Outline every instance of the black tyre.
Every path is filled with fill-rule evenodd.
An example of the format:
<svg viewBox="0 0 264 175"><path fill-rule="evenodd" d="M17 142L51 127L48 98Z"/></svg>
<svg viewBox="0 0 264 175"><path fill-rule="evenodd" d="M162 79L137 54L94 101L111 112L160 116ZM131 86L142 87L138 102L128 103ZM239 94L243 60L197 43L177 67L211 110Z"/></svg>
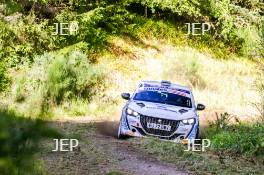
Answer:
<svg viewBox="0 0 264 175"><path fill-rule="evenodd" d="M128 137L125 135L121 134L121 128L119 123L117 138L120 139L126 139Z"/></svg>

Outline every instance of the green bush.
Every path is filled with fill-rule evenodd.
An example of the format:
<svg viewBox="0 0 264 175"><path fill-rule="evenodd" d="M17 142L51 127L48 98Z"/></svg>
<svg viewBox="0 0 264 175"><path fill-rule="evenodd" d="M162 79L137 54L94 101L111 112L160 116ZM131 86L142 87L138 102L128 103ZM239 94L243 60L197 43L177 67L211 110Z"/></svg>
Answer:
<svg viewBox="0 0 264 175"><path fill-rule="evenodd" d="M201 64L200 66L199 62L196 57L193 56L188 59L187 60L185 64L186 70L186 76L187 76L189 80L191 85L194 87L200 88L202 89L206 87L206 84L204 80L200 74L199 75L199 71L201 68Z"/></svg>
<svg viewBox="0 0 264 175"><path fill-rule="evenodd" d="M6 5L3 11L5 15L10 15L16 12L18 12L22 11L22 7L21 4L15 1L5 1Z"/></svg>
<svg viewBox="0 0 264 175"><path fill-rule="evenodd" d="M59 103L65 99L70 99L75 97L78 98L83 98L90 99L96 91L96 87L100 87L103 77L102 72L94 66L89 63L87 56L79 52L73 52L68 55L64 56L57 56L49 66L47 71L47 80L44 86L48 87L47 88L47 93L48 97L52 98L56 103Z"/></svg>
<svg viewBox="0 0 264 175"><path fill-rule="evenodd" d="M35 20L37 20L35 16L31 15L33 16L28 16L22 20L17 21L15 24L4 22L0 19L0 57L6 61L8 67L16 67L24 62L32 62L35 55L48 51L53 50L57 48L55 41L55 37L51 35L52 31L47 27L48 25L47 21L43 21L40 23L36 23Z"/></svg>
<svg viewBox="0 0 264 175"><path fill-rule="evenodd" d="M258 66L259 71L258 78L257 78L255 83L259 94L260 98L259 102L256 105L256 107L260 115L260 118L263 122L264 124L264 62L259 61L259 68Z"/></svg>
<svg viewBox="0 0 264 175"><path fill-rule="evenodd" d="M233 153L251 155L264 155L264 124L262 123L247 124L243 123L235 124L229 124L230 116L231 115L224 114L226 115L221 115L221 117L215 122L210 124L210 126L206 129L205 134L206 132L206 138L210 139L212 144L212 148L219 151L232 151Z"/></svg>
<svg viewBox="0 0 264 175"><path fill-rule="evenodd" d="M155 0L126 0L123 4L130 5L134 3L139 3L146 7L147 7L152 11L150 12L155 13L156 10L171 11L169 12L175 13L180 16L200 16L199 3L199 1L195 0L180 0L182 1L176 0L165 1Z"/></svg>
<svg viewBox="0 0 264 175"><path fill-rule="evenodd" d="M232 3L231 0L218 1L210 0L209 13L211 17L216 19L216 25L215 23L216 32L215 30L216 35L220 35L228 45L232 46L232 47L236 53L253 58L259 57L263 54L261 50L263 49L263 45L261 43L261 22L263 18L261 15L261 11L258 7L262 3L255 1L257 5L255 9L253 4L252 8L245 8L251 5L246 5L238 6L241 5L241 1Z"/></svg>
<svg viewBox="0 0 264 175"><path fill-rule="evenodd" d="M0 61L0 92L4 91L8 86L9 80L9 76L8 78L7 71L5 65L5 64Z"/></svg>
<svg viewBox="0 0 264 175"><path fill-rule="evenodd" d="M89 101L102 85L103 84L104 74L101 68L94 64L90 63L90 61L84 53L80 51L75 51L71 49L73 48L68 48L68 53L66 49L62 50L55 53L45 53L44 55L36 57L31 67L26 66L22 68L24 71L23 75L17 78L15 87L14 94L16 101L20 102L24 101L31 104L30 107L35 110L35 115L41 114L43 112L49 109L49 105L50 106L62 103L61 102L73 99L84 99Z"/></svg>
<svg viewBox="0 0 264 175"><path fill-rule="evenodd" d="M213 53L220 57L226 57L230 52L252 57L259 57L263 48L263 43L261 44L261 22L262 17L261 16L261 4L259 0L243 2L239 0L209 1L186 0L182 1L174 0L167 1L149 0L140 1L136 0L128 0L120 2L116 1L100 1L92 2L85 0L73 0L63 1L40 0L39 3L50 8L54 6L65 6L65 8L55 13L55 17L50 19L45 19L45 15L41 17L37 17L32 14L28 15L22 10L16 10L24 13L23 20L19 20L15 25L0 21L0 37L6 44L0 44L0 54L7 58L11 65L15 66L28 59L32 61L35 55L43 54L44 51L51 51L75 44L83 41L87 43L87 49L91 52L95 52L107 46L107 39L110 34L121 34L128 32L134 36L136 31L132 31L138 25L144 26L143 20L139 20L138 16L143 17L141 10L137 5L143 8L143 14L145 6L152 13L148 16L168 21L172 20L174 24L170 27L174 28L173 30L182 30L185 22L202 22L206 19L214 24L213 30L207 35L199 37L189 37L188 41L184 42L196 47L213 47ZM78 34L67 36L52 36L54 23L63 22L61 23L77 21L79 28ZM172 30L164 30L162 23L157 22L155 27L146 29L164 35L171 39L181 37L182 44L186 38L182 32L171 32ZM131 13L130 8L137 8L134 10L138 15ZM6 6L13 8L9 2ZM175 18L179 20L175 26ZM22 5L23 9L26 5ZM165 31L169 31L168 35ZM214 41L218 38L218 42ZM224 52L221 50L229 50Z"/></svg>
<svg viewBox="0 0 264 175"><path fill-rule="evenodd" d="M29 174L43 174L44 170L39 161L34 159L33 157L36 152L38 152L38 148L40 140L44 138L57 138L61 136L57 131L48 127L43 120L32 120L28 118L24 118L23 116L18 116L13 112L0 109L0 163L0 170L1 174L9 175L13 175L22 174L20 175Z"/></svg>

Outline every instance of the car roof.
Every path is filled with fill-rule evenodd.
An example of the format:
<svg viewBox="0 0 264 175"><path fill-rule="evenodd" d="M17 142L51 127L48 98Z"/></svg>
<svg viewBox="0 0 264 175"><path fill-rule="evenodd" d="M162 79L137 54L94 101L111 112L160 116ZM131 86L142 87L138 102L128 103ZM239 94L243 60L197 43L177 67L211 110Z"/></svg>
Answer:
<svg viewBox="0 0 264 175"><path fill-rule="evenodd" d="M172 83L169 81L163 81L165 80L159 81L153 81L145 80L140 82L142 83L140 84L146 84L157 85L161 85L162 83L169 84L170 84L170 87L183 89L186 90L191 91L189 87L180 85L178 84Z"/></svg>

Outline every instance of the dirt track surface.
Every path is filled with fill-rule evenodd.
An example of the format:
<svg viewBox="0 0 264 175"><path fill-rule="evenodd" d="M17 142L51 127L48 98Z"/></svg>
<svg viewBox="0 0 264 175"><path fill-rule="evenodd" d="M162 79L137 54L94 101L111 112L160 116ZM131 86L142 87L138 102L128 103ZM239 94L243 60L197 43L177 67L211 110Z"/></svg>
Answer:
<svg viewBox="0 0 264 175"><path fill-rule="evenodd" d="M95 122L93 123L85 121L81 122L71 121L57 121L50 124L59 129L68 136L66 138L77 138L79 141L79 147L75 148L73 152L54 152L50 151L56 147L51 139L42 144L44 148L41 154L42 159L49 174L59 175L66 174L73 175L100 174L104 174L118 172L122 174L149 175L184 175L188 173L177 169L174 165L162 162L158 160L154 157L137 149L137 145L129 139L125 140L118 140L116 137L118 122Z"/></svg>

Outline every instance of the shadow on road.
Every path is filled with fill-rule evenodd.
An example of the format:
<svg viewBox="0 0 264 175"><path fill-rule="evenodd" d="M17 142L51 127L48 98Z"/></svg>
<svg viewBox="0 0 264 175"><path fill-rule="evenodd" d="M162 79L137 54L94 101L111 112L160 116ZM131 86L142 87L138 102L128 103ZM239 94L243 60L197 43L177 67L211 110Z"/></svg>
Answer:
<svg viewBox="0 0 264 175"><path fill-rule="evenodd" d="M74 151L64 152L52 152L51 150L54 146L52 142L54 140L47 140L43 146L41 156L48 172L56 172L55 175L72 174L80 175L93 174L106 174L113 171L121 172L123 174L139 174L152 175L169 174L171 175L188 174L183 171L177 169L175 165L157 160L156 158L137 148L139 145L129 141L129 139L125 140L118 140L117 136L119 121L91 121L89 122L85 120L77 121L79 120L68 120L70 121L51 122L50 124L65 134L65 138L79 139L79 143L78 147L74 148Z"/></svg>

